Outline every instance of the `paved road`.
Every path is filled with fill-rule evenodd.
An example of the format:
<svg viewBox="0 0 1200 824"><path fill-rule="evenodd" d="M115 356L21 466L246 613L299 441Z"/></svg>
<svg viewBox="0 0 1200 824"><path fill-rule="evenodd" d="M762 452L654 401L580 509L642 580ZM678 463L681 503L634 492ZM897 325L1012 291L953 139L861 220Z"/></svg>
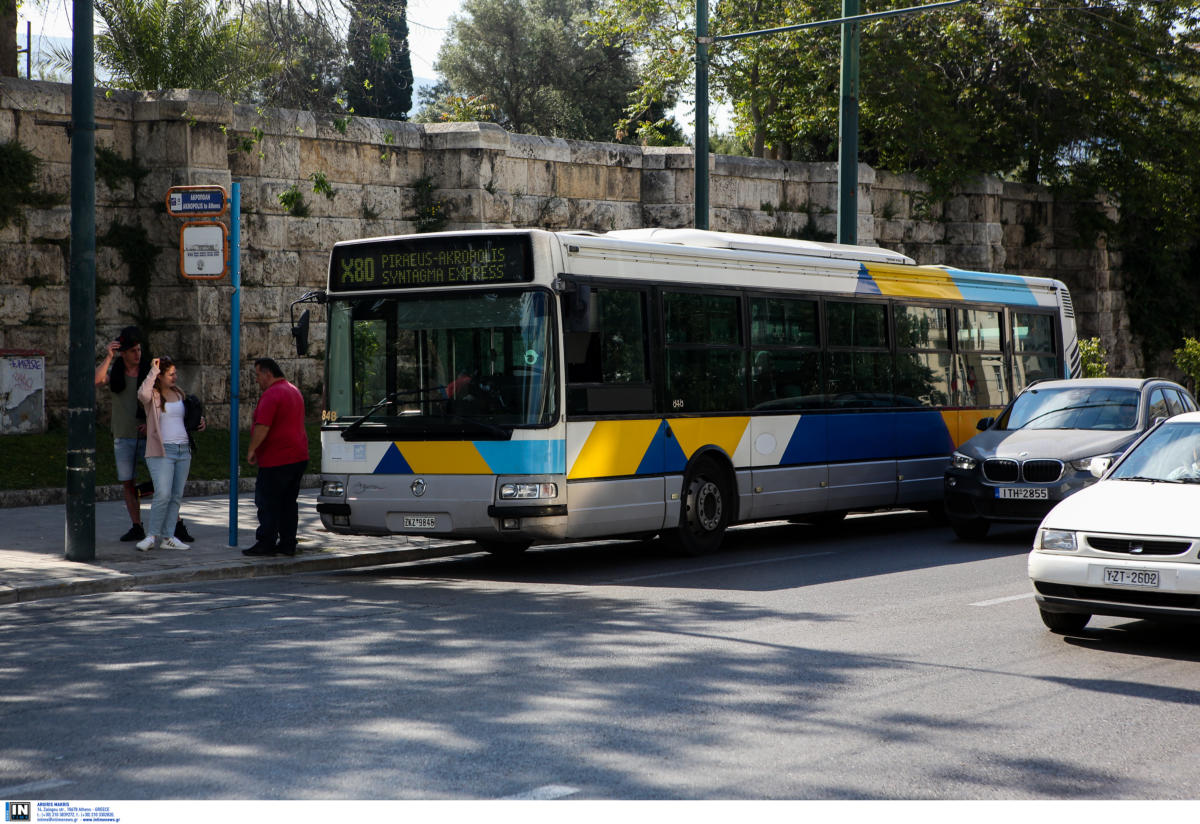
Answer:
<svg viewBox="0 0 1200 824"><path fill-rule="evenodd" d="M0 723L6 742L0 762L0 794L44 798L278 798L861 799L1194 798L1200 795L1200 749L1195 737L1200 661L1194 631L1105 618L1076 639L1049 634L1041 627L1024 573L1030 532L1003 531L978 544L960 543L918 514L853 518L832 534L780 524L734 530L722 553L694 560L661 556L653 544L613 543L535 551L515 566L483 555L336 573L183 585L0 607Z"/></svg>

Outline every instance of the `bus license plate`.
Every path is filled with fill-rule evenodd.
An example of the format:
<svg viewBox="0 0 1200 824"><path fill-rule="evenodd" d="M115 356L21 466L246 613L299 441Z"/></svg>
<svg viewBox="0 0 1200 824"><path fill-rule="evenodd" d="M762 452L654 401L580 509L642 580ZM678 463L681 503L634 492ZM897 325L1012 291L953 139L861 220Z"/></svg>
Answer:
<svg viewBox="0 0 1200 824"><path fill-rule="evenodd" d="M996 489L996 497L1002 499L1029 500L1048 500L1048 488L1022 487L1000 487Z"/></svg>
<svg viewBox="0 0 1200 824"><path fill-rule="evenodd" d="M1159 572L1155 570L1112 568L1104 568L1104 584L1109 585L1152 588L1159 588Z"/></svg>
<svg viewBox="0 0 1200 824"><path fill-rule="evenodd" d="M436 516L418 515L405 515L403 518L403 524L404 528L422 529L437 529L437 520Z"/></svg>

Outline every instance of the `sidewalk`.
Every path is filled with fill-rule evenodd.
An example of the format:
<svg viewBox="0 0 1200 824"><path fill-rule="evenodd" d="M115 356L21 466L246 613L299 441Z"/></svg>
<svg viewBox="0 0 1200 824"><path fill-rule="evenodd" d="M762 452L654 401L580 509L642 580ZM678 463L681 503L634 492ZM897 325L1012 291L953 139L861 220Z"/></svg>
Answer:
<svg viewBox="0 0 1200 824"><path fill-rule="evenodd" d="M475 551L472 543L428 538L340 536L325 532L315 509L316 489L304 489L300 495L299 551L296 556L246 557L240 551L253 545L256 517L252 491L238 494L237 547L229 547L229 494L184 498L181 515L196 540L187 551L158 549L139 553L132 542L122 543L117 538L130 527L123 501L96 502L96 559L89 564L65 560L66 509L64 504L6 508L0 511L5 526L0 531L0 605L50 598L129 590L159 584L208 581L365 567L447 556ZM148 503L142 503L143 522L148 516Z"/></svg>

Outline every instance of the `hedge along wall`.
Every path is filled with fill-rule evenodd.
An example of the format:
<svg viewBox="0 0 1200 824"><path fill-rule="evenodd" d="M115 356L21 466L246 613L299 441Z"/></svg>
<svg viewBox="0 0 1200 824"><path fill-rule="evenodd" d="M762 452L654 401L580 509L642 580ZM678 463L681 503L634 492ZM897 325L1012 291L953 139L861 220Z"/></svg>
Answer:
<svg viewBox="0 0 1200 824"><path fill-rule="evenodd" d="M258 392L251 363L258 356L273 356L308 396L310 414L320 410L324 315L316 306L310 357L297 358L289 330L288 304L307 289L324 286L329 248L342 239L440 229L531 227L595 230L692 225L695 160L690 149L597 144L508 133L490 123L418 124L236 105L210 92L97 92L97 357L121 327L135 322L149 334L151 352L178 358L183 387L205 399L214 426L229 423L231 283L186 281L178 274L179 219L166 215L165 194L169 186L240 183L242 200L241 423L245 427ZM1119 281L1119 258L1098 238L1083 243L1072 227L1072 204L1058 203L1046 190L985 179L937 202L917 178L884 174L859 165L859 242L887 246L925 263L1062 278L1071 287L1082 337L1101 336L1116 375L1140 371ZM17 203L16 215L0 232L0 349L31 349L45 352L47 412L51 420L63 421L67 394L70 145L63 124L70 118L70 86L7 78L0 82L0 146L30 151L41 161L28 195L1 180L0 202ZM711 170L712 229L832 240L836 230L837 166L714 155ZM108 398L96 393L101 419L106 422Z"/></svg>

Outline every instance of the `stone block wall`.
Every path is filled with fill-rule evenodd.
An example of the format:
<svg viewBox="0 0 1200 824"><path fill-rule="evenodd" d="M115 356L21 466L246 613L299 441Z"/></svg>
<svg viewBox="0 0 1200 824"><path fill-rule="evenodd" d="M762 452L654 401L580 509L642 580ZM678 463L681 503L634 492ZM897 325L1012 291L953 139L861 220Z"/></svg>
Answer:
<svg viewBox="0 0 1200 824"><path fill-rule="evenodd" d="M229 281L187 281L178 274L179 219L166 215L165 196L170 185L241 185L241 424L246 427L257 392L252 366L254 357L273 356L308 396L310 413L320 410L324 316L314 305L311 356L297 358L290 333L289 304L306 290L324 286L329 249L337 240L437 229L534 227L591 230L691 226L694 207L694 155L688 147L639 147L510 134L490 123L417 124L235 105L211 92L167 91L96 94L97 144L114 152L136 172L97 183L97 357L122 326L138 322L149 335L151 352L179 359L182 385L204 398L214 425L228 425L233 287ZM1120 286L1118 257L1099 239L1083 246L1071 228L1071 204L1058 203L1046 190L985 179L937 202L915 177L890 175L859 165L859 243L884 245L928 263L1061 278L1072 287L1081 335L1102 337L1114 373L1133 374L1140 370ZM0 348L44 351L48 417L63 420L67 393L70 147L65 126L71 115L68 85L4 78L0 85L0 143L16 140L40 158L39 189L61 196L61 206L23 209L19 220L0 230ZM711 227L717 230L834 240L837 221L837 166L713 155L710 168ZM138 261L149 262L147 284L139 285L133 273ZM106 424L107 396L101 390L96 404ZM287 193L304 201L289 208L279 198Z"/></svg>

